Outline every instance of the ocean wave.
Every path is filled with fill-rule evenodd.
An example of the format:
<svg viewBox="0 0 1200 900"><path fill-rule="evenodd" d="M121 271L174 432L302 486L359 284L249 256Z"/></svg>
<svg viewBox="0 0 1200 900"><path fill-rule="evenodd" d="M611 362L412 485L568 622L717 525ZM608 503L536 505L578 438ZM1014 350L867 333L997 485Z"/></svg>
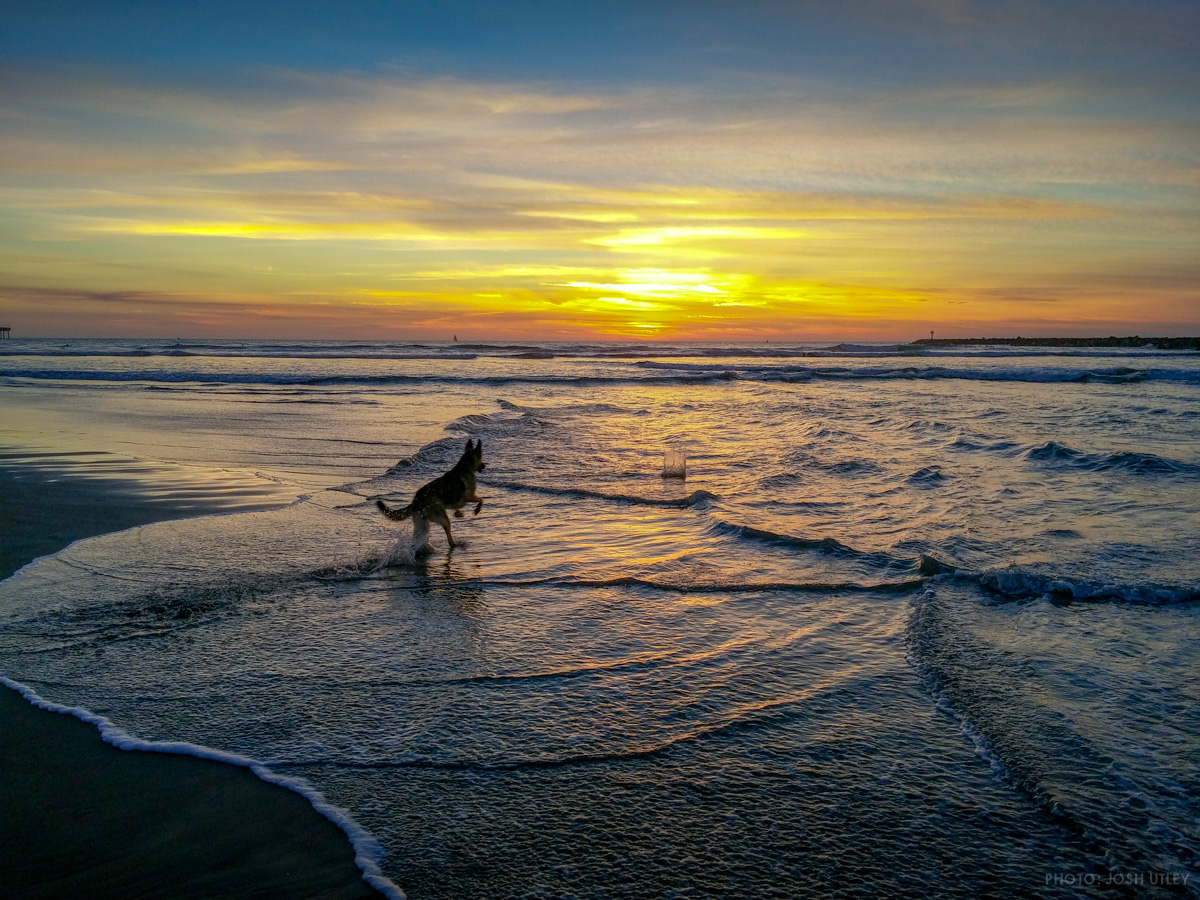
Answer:
<svg viewBox="0 0 1200 900"><path fill-rule="evenodd" d="M1149 370L1118 367L1113 369L1094 371L1090 370L1081 374L1073 380L1080 382L1098 382L1116 384L1141 382L1150 379Z"/></svg>
<svg viewBox="0 0 1200 900"><path fill-rule="evenodd" d="M9 365L0 370L0 378L12 379L249 385L342 386L379 387L432 384L494 386L520 384L599 386L607 385L706 384L734 381L774 384L806 383L815 381L950 380L997 382L1064 383L1098 382L1120 384L1148 381L1200 384L1200 370L1193 368L1130 369L1123 367L1095 370L1064 366L1010 367L949 367L934 365L874 366L813 366L737 364L729 362L669 362L641 359L615 372L566 370L547 372L514 371L483 374L465 373L452 366L425 372L298 371L284 372L247 366L237 371L157 367L113 367L102 369ZM471 357L442 355L391 356L433 363L462 361Z"/></svg>
<svg viewBox="0 0 1200 900"><path fill-rule="evenodd" d="M372 375L347 373L324 375L305 373L138 370L108 371L53 369L0 369L0 378L17 379L104 382L184 383L210 385L287 385L320 387L343 386L381 387L410 385L421 386L433 384L488 386L530 384L592 386L640 384L680 385L712 383L733 380L734 375L722 373L699 373L642 377L614 375L546 374L537 375L525 373L486 375L463 375L448 373L412 374L394 373Z"/></svg>
<svg viewBox="0 0 1200 900"><path fill-rule="evenodd" d="M1078 450L1054 441L1050 441L1029 449L1026 453L1026 459L1038 462L1064 465L1083 470L1096 472L1121 471L1143 476L1166 475L1200 475L1200 465L1162 457L1149 453L1122 451L1110 453L1094 453Z"/></svg>
<svg viewBox="0 0 1200 900"><path fill-rule="evenodd" d="M884 345L841 343L827 349L831 352L866 353L889 354L893 355L901 352L901 346L897 344ZM911 352L920 352L920 347L910 347Z"/></svg>
<svg viewBox="0 0 1200 900"><path fill-rule="evenodd" d="M1094 370L1063 366L982 367L978 368L949 367L937 365L869 366L736 366L697 362L664 362L645 360L633 364L640 369L719 374L724 378L775 383L800 383L823 380L952 380L1043 383L1079 383L1098 382L1118 384L1146 381L1167 381L1200 384L1200 370L1180 368L1131 369L1126 367Z"/></svg>
<svg viewBox="0 0 1200 900"><path fill-rule="evenodd" d="M900 557L879 551L863 551L847 545L832 537L816 538L802 537L716 519L711 526L714 531L746 540L829 554L859 561L884 570L914 572L924 577L955 572L956 567L925 554L914 557Z"/></svg>
<svg viewBox="0 0 1200 900"><path fill-rule="evenodd" d="M1046 598L1056 602L1083 601L1099 602L1112 601L1146 605L1171 605L1200 601L1200 586L1174 586L1149 583L1135 584L1106 583L1073 577L1039 572L1017 566L1012 566L975 573L957 572L956 577L974 581L991 594L1010 600L1020 600Z"/></svg>
<svg viewBox="0 0 1200 900"><path fill-rule="evenodd" d="M0 357L104 358L129 359L162 357L173 358L332 360L432 360L465 361L477 359L480 354L468 352L389 352L357 353L338 350L279 350L263 349L235 352L222 348L207 350L201 345L188 345L179 348L111 350L103 351L93 349L21 350L0 352ZM554 358L553 354L540 355L536 350L528 354L515 354L511 358Z"/></svg>
<svg viewBox="0 0 1200 900"><path fill-rule="evenodd" d="M824 593L850 592L857 593L902 593L921 587L924 583L924 577L892 582L864 583L852 581L824 582L762 581L735 581L669 580L630 576L618 576L606 578L592 578L568 576L558 576L538 579L498 579L464 582L473 585L488 585L522 587L550 586L572 588L640 588L673 593L701 593L734 594L767 592Z"/></svg>
<svg viewBox="0 0 1200 900"><path fill-rule="evenodd" d="M752 359L827 358L1110 358L1123 359L1192 357L1196 350L1185 346L1164 350L1149 342L1142 346L1024 346L1011 344L843 343L701 343L581 342L377 341L248 341L244 340L163 342L122 339L17 339L6 343L1 356L106 357L200 356L217 358L376 359L461 359L479 356L517 359L565 357L587 359Z"/></svg>
<svg viewBox="0 0 1200 900"><path fill-rule="evenodd" d="M438 758L430 755L408 752L388 760L362 760L321 758L288 760L286 764L296 766L325 766L350 769L429 769L459 771L503 771L527 769L544 769L601 764L653 757L681 745L737 729L752 729L775 723L794 714L794 710L821 693L838 690L837 682L812 684L789 695L736 707L726 714L658 740L645 741L624 747L602 746L591 752L546 753L528 756L496 755L491 757L463 758Z"/></svg>
<svg viewBox="0 0 1200 900"><path fill-rule="evenodd" d="M630 494L608 492L581 488L563 488L529 484L523 482L486 479L480 478L482 482L492 486L514 490L532 492L550 496L587 499L599 499L613 502L645 506L676 509L693 508L708 504L719 499L716 495L704 490L696 490L685 497L677 498L656 498Z"/></svg>
<svg viewBox="0 0 1200 900"><path fill-rule="evenodd" d="M354 571L338 568L312 569L305 567L279 571L253 578L241 577L235 580L219 574L205 579L195 578L186 582L145 582L146 591L112 603L89 604L76 609L48 613L29 623L15 644L4 651L11 656L35 656L94 645L98 639L110 646L132 641L160 639L164 636L231 620L243 614L245 604L255 598L337 572L339 578L359 577L370 572L372 563L378 568L378 560L365 560ZM105 574L102 569L73 563L65 550L52 556L63 566L89 574ZM310 499L310 495L301 495L290 505L295 508ZM31 569L38 564L36 560L24 568ZM8 630L2 639L17 632ZM140 584L138 579L120 578Z"/></svg>
<svg viewBox="0 0 1200 900"><path fill-rule="evenodd" d="M1004 453L1010 451L1019 450L1021 445L1014 442L997 439L971 438L960 437L950 444L946 449L962 451L974 451Z"/></svg>
<svg viewBox="0 0 1200 900"><path fill-rule="evenodd" d="M906 483L920 487L935 487L947 481L951 477L942 472L940 466L934 465L919 469L911 474L905 479Z"/></svg>
<svg viewBox="0 0 1200 900"><path fill-rule="evenodd" d="M632 408L604 402L582 403L569 403L558 406L547 407L524 405L519 405L503 399L497 399L497 403L503 410L541 416L566 415L570 416L583 415L596 415L618 414L644 416L650 412L643 408Z"/></svg>
<svg viewBox="0 0 1200 900"><path fill-rule="evenodd" d="M503 757L472 759L442 759L414 753L406 753L387 761L319 758L286 760L285 765L311 767L324 766L341 769L427 769L431 770L497 772L531 769L549 769L600 764L647 758L660 754L685 741L699 737L703 732L686 734L678 738L644 746L589 753L548 754L528 757Z"/></svg>
<svg viewBox="0 0 1200 900"><path fill-rule="evenodd" d="M882 470L875 460L859 458L830 460L804 450L796 450L787 454L785 458L786 462L803 470L813 470L840 477L853 478L877 474ZM803 474L799 471L779 473L776 477L786 479L789 475L798 478ZM815 434L811 437L827 436Z"/></svg>

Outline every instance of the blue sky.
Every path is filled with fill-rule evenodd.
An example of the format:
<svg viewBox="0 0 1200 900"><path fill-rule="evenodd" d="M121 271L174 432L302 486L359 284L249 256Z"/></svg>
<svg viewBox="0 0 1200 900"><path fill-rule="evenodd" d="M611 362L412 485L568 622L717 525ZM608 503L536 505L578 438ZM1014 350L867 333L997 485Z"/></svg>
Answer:
<svg viewBox="0 0 1200 900"><path fill-rule="evenodd" d="M342 70L394 65L465 76L637 83L647 79L667 83L719 80L724 73L804 74L870 84L888 81L926 85L960 78L1012 80L1089 75L1169 79L1182 90L1197 85L1196 61L1200 13L1195 2L955 2L752 2L738 3L528 2L296 2L285 5L238 2L18 2L7 4L0 44L6 59L64 64L86 62L172 71L252 66L279 66Z"/></svg>

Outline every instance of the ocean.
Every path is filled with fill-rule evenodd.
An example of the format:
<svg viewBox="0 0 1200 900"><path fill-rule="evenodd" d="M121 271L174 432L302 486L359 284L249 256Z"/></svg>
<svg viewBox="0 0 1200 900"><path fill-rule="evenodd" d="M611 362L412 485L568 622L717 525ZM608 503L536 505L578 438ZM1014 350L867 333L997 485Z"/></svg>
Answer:
<svg viewBox="0 0 1200 900"><path fill-rule="evenodd" d="M254 762L257 772L310 795L351 834L364 867L390 894L421 898L926 896L1200 896L1200 353L1135 349L783 344L260 342L248 341L10 340L0 346L2 440L34 452L141 459L147 478L189 479L216 492L275 486L282 506L163 522L79 542L0 583L0 674L42 700L99 720L115 743L164 742L186 751ZM457 460L469 438L483 441L482 512L454 520L454 552L435 528L431 555L413 555L407 525L382 518L373 499L400 504ZM661 477L666 451L686 454L687 479Z"/></svg>

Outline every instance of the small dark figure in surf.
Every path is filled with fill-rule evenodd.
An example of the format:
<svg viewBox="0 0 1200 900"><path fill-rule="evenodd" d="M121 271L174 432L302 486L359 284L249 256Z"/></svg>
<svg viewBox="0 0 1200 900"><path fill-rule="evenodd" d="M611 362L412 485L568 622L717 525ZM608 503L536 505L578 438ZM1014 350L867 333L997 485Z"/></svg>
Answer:
<svg viewBox="0 0 1200 900"><path fill-rule="evenodd" d="M451 549L458 546L452 536L448 510L453 510L456 518L464 517L461 508L469 503L476 503L473 515L478 515L484 500L476 495L476 473L484 470L485 466L482 457L482 442L469 440L462 456L451 470L419 489L409 505L399 510L390 509L382 500L375 501L379 510L392 520L403 521L411 518L414 524L413 547L416 552L429 552L428 533L430 523L442 525Z"/></svg>

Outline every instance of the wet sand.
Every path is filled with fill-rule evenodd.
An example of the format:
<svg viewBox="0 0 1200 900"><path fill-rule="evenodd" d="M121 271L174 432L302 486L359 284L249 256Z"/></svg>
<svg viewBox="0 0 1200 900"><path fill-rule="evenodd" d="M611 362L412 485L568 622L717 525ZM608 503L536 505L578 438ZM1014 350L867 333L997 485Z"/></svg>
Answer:
<svg viewBox="0 0 1200 900"><path fill-rule="evenodd" d="M13 690L0 686L0 848L0 896L28 898L237 898L366 898L383 896L363 882L346 835L298 794L262 781L245 768L182 755L120 750L103 742L96 728L69 715L36 709ZM0 457L0 579L38 556L57 551L74 540L152 522L239 507L263 507L280 503L279 493L247 491L231 500L140 490L136 479L91 478L69 467Z"/></svg>

